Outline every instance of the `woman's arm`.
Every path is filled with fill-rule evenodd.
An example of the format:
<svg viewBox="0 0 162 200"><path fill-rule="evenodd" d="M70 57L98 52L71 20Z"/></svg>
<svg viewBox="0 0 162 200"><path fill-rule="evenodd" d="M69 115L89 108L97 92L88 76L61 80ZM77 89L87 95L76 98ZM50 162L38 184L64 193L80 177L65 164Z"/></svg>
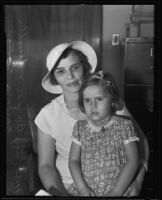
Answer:
<svg viewBox="0 0 162 200"><path fill-rule="evenodd" d="M86 183L83 177L81 170L81 163L80 158L81 150L81 146L73 142L72 142L69 158L69 168L73 179L75 184L76 184L77 188L78 191L81 196L92 196L93 194L93 193Z"/></svg>
<svg viewBox="0 0 162 200"><path fill-rule="evenodd" d="M145 169L146 171L146 164L145 166L146 163L142 161L144 161L148 162L149 158L149 147L147 139L144 133L140 127L139 125L131 114L125 106L124 110L123 115L130 117L131 117L131 118L133 122L134 127L137 134L140 139L138 146L139 144L139 152L141 163Z"/></svg>
<svg viewBox="0 0 162 200"><path fill-rule="evenodd" d="M54 195L58 195L59 191L60 191L60 196L67 196L68 194L61 181L57 173L56 168L54 164L55 156L56 156L55 149L55 140L50 136L46 134L38 128L38 170L40 178L43 184L43 185L47 191L54 191L54 188L57 190L58 190L58 193ZM51 189L52 187L53 189Z"/></svg>
<svg viewBox="0 0 162 200"><path fill-rule="evenodd" d="M144 178L144 176L147 170L147 165L149 158L149 147L147 139L144 133L136 121L126 107L124 107L124 113L123 111L122 115L130 117L132 119L135 129L135 130L137 134L140 139L140 141L138 143L139 149L140 165L137 175L134 181L130 186L126 192L125 192L124 196L135 196L139 195L139 193L141 189ZM123 105L119 107L123 108L124 103L121 99L121 101Z"/></svg>
<svg viewBox="0 0 162 200"><path fill-rule="evenodd" d="M125 146L127 161L123 168L121 172L117 183L113 189L108 195L109 196L123 196L123 194L128 187L132 181L134 177L138 167L138 150L136 142L131 142L126 145Z"/></svg>

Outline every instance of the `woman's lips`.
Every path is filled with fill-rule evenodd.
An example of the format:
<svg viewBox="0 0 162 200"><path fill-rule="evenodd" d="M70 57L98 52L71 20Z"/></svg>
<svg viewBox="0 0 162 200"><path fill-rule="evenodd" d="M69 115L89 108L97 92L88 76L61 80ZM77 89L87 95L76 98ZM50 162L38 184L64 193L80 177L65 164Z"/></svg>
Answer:
<svg viewBox="0 0 162 200"><path fill-rule="evenodd" d="M77 81L67 84L67 86L72 87L73 87L79 84L78 81Z"/></svg>

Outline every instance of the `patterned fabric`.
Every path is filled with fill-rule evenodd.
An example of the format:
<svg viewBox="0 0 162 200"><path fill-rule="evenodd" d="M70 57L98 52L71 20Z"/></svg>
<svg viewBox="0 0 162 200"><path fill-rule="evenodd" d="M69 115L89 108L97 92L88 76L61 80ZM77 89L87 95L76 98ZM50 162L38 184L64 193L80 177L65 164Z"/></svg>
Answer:
<svg viewBox="0 0 162 200"><path fill-rule="evenodd" d="M49 135L56 140L56 149L58 153L58 155L56 161L56 166L61 176L62 182L63 180L64 185L71 184L73 181L68 165L68 161L71 144L71 138L74 125L77 121L70 117L69 113L66 107L66 105L64 101L64 94L63 94L58 97L54 99L48 104L43 107L38 114L35 119L35 123L39 129L43 131L45 134ZM121 115L125 112L126 106L125 108L125 104L122 110L120 110L116 111L116 114Z"/></svg>
<svg viewBox="0 0 162 200"><path fill-rule="evenodd" d="M75 144L80 144L82 149L81 154L81 166L83 175L85 180L91 189L95 192L96 196L102 196L110 191L115 185L118 179L119 174L121 169L126 162L125 142L126 143L138 140L138 137L136 137L132 121L118 116L113 116L112 118L104 128L98 128L93 126L86 120L81 120L77 122L74 126L72 139L74 142L79 141ZM76 188L74 182L68 190L74 195L78 195Z"/></svg>

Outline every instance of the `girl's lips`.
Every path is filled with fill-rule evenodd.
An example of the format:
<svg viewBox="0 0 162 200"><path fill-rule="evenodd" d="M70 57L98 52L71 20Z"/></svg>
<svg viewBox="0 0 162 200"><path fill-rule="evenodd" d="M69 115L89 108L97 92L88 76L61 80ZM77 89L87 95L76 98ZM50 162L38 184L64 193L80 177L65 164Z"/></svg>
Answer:
<svg viewBox="0 0 162 200"><path fill-rule="evenodd" d="M99 114L98 112L93 112L92 111L91 116L95 116Z"/></svg>

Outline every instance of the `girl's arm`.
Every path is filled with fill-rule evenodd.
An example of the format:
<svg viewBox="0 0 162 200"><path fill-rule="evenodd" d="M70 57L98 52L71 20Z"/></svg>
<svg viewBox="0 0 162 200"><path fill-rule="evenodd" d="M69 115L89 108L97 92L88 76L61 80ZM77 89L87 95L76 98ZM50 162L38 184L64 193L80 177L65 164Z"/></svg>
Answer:
<svg viewBox="0 0 162 200"><path fill-rule="evenodd" d="M71 150L70 148L69 163L69 168L73 179L78 191L81 196L92 196L93 194L93 193L86 183L82 174L81 167L81 155L80 157L81 153L81 147L80 145L73 142L72 141Z"/></svg>
<svg viewBox="0 0 162 200"><path fill-rule="evenodd" d="M123 196L123 195L125 191L128 187L132 181L134 177L138 167L138 151L136 142L134 141L135 142L131 142L126 145L125 146L126 151L127 161L122 170L119 176L118 182L117 183L113 189L108 195L109 196Z"/></svg>
<svg viewBox="0 0 162 200"><path fill-rule="evenodd" d="M38 170L41 181L46 190L55 194L52 195L63 196L68 196L68 194L62 182L57 173L56 168L54 162L56 154L55 151L55 140L50 136L46 134L38 128ZM56 195L54 191L58 191Z"/></svg>

